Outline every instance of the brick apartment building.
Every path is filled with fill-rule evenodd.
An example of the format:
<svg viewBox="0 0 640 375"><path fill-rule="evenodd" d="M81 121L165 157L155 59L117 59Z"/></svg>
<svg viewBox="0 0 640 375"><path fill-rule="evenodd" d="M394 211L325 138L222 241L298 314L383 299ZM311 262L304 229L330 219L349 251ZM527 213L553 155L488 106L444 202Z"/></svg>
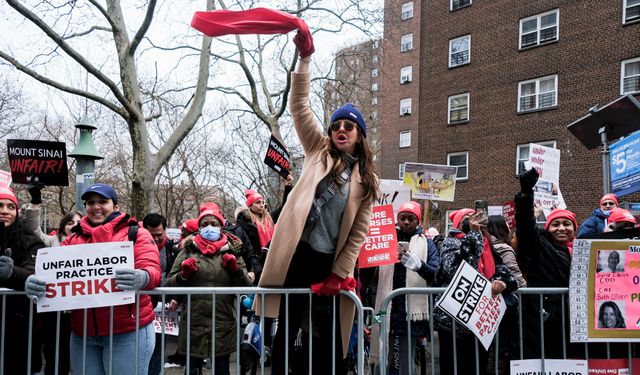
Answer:
<svg viewBox="0 0 640 375"><path fill-rule="evenodd" d="M379 87L382 79L381 70L383 55L379 40L363 42L337 51L334 61L335 65L335 78L327 82L324 87L324 112L327 117L324 122L329 123L329 118L336 109L345 104L351 102L364 114L367 126L367 140L372 148L376 167L380 170L379 158L380 150L380 134L379 130L380 114Z"/></svg>
<svg viewBox="0 0 640 375"><path fill-rule="evenodd" d="M528 155L528 144L532 141L561 149L561 168L560 187L568 206L582 221L596 205L602 193L602 169L599 149L589 151L566 129L567 125L587 114L591 106L607 104L624 93L640 94L640 1L636 0L541 0L521 1L499 0L462 0L424 1L385 0L384 68L382 85L381 150L382 178L397 179L402 175L402 162L408 161L459 166L455 203L440 203L438 218L442 224L446 210L472 206L475 199L484 199L494 206L510 200L520 187L516 177ZM411 75L410 83L402 83L407 72ZM637 196L627 196L620 199L638 201ZM402 116L407 107L411 116Z"/></svg>

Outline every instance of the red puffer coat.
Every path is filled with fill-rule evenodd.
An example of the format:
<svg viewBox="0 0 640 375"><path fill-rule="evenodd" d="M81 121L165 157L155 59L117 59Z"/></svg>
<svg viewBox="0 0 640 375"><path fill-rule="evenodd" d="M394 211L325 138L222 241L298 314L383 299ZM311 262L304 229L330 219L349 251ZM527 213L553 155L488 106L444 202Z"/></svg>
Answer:
<svg viewBox="0 0 640 375"><path fill-rule="evenodd" d="M92 227L87 218L83 218L79 226L73 228L74 233L65 239L62 245L73 245L93 243L129 241L128 236L130 226L138 223L125 214L121 214L107 223ZM143 228L139 228L136 240L134 244L134 268L145 270L149 275L149 281L145 289L152 289L159 286L161 277L160 261L157 248L149 232ZM113 334L118 334L130 332L136 330L136 303L133 304L114 306L113 313ZM109 336L110 307L88 308L87 315L87 336ZM150 296L142 294L140 301L139 326L143 327L152 322L154 314ZM83 336L83 329L84 309L72 310L72 330L75 335Z"/></svg>

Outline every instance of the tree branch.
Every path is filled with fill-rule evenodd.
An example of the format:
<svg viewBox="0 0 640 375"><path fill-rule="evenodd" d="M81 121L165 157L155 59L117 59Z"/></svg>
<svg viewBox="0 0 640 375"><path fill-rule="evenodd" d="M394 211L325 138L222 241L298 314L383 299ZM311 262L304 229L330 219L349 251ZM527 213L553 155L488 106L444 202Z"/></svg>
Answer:
<svg viewBox="0 0 640 375"><path fill-rule="evenodd" d="M4 59L19 70L37 80L40 82L65 92L84 97L96 102L108 108L127 120L128 115L122 108L104 98L98 96L94 94L62 84L47 77L42 75L22 64L11 56L0 50L0 58Z"/></svg>
<svg viewBox="0 0 640 375"><path fill-rule="evenodd" d="M137 48L145 34L148 30L150 26L157 1L155 0L151 0L148 5L144 20L134 37L130 44L129 49L129 55L133 56Z"/></svg>
<svg viewBox="0 0 640 375"><path fill-rule="evenodd" d="M136 109L120 91L117 85L75 50L58 34L48 25L44 21L22 5L19 0L6 0L9 5L39 28L61 48L74 60L96 78L107 86L116 98L126 109L130 113L136 113ZM120 114L123 112L116 112Z"/></svg>
<svg viewBox="0 0 640 375"><path fill-rule="evenodd" d="M92 26L91 28L85 31L77 33L74 33L63 37L64 40L68 40L73 38L78 37L84 36L92 32L97 30L102 31L112 32L112 29L107 27L101 26Z"/></svg>

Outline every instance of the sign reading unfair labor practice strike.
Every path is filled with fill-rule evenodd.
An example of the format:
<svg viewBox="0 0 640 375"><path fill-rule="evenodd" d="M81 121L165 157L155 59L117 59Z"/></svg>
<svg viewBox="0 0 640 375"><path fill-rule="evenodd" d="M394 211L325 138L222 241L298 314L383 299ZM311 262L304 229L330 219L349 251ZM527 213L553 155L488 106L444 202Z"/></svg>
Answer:
<svg viewBox="0 0 640 375"><path fill-rule="evenodd" d="M618 342L640 341L640 241L622 240L574 240L569 293L570 297L571 342Z"/></svg>
<svg viewBox="0 0 640 375"><path fill-rule="evenodd" d="M501 295L493 297L491 290L491 282L466 262L464 260L457 270L451 283L436 305L474 333L486 350L488 350L506 310L506 305Z"/></svg>
<svg viewBox="0 0 640 375"><path fill-rule="evenodd" d="M66 147L64 142L51 142L27 140L10 140L7 140L7 148L13 182L20 184L28 184L30 176L37 177L39 182L44 185L55 186L68 186L68 173L66 153Z"/></svg>
<svg viewBox="0 0 640 375"><path fill-rule="evenodd" d="M390 205L374 206L368 230L367 236L360 252L358 262L360 268L380 266L398 262L398 253L393 206L389 204Z"/></svg>
<svg viewBox="0 0 640 375"><path fill-rule="evenodd" d="M36 261L36 276L46 282L46 294L37 301L37 312L55 311L129 304L135 302L135 291L121 291L115 287L115 269L134 268L133 242L110 242L108 243L96 243L57 247L45 248L38 250Z"/></svg>

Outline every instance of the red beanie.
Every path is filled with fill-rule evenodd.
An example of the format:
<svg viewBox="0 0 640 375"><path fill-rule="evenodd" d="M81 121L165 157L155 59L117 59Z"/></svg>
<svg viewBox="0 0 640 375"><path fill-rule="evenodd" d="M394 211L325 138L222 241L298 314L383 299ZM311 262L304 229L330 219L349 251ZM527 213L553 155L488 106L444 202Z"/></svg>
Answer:
<svg viewBox="0 0 640 375"><path fill-rule="evenodd" d="M244 194L245 194L246 202L246 206L249 207L256 201L259 200L264 200L264 197L254 190L252 189L247 189Z"/></svg>
<svg viewBox="0 0 640 375"><path fill-rule="evenodd" d="M619 204L616 195L611 193L612 194L606 194L602 196L600 200L600 204L601 204L605 201L610 200L614 202L616 206L616 208Z"/></svg>
<svg viewBox="0 0 640 375"><path fill-rule="evenodd" d="M198 223L198 219L188 219L183 225L184 229L189 233L191 234L197 232L199 228Z"/></svg>
<svg viewBox="0 0 640 375"><path fill-rule="evenodd" d="M12 188L3 186L0 186L0 199L7 199L13 202L16 207L16 209L19 214L19 207L17 198Z"/></svg>
<svg viewBox="0 0 640 375"><path fill-rule="evenodd" d="M200 223L202 219L206 216L213 216L219 220L221 224L222 227L226 226L225 225L225 221L224 217L220 211L219 210L211 209L207 209L203 211L202 211L198 217L197 220L197 224L199 228L200 224Z"/></svg>
<svg viewBox="0 0 640 375"><path fill-rule="evenodd" d="M406 212L414 214L419 222L421 219L421 207L419 203L412 201L402 203L398 211L398 215L402 212Z"/></svg>
<svg viewBox="0 0 640 375"><path fill-rule="evenodd" d="M635 224L637 223L636 219L628 210L616 207L611 210L608 220L609 223L627 222Z"/></svg>
<svg viewBox="0 0 640 375"><path fill-rule="evenodd" d="M216 203L212 202L204 202L206 203L202 203L199 208L199 211L202 212L206 210L215 210L220 211L220 209L218 205Z"/></svg>
<svg viewBox="0 0 640 375"><path fill-rule="evenodd" d="M458 229L458 227L464 216L474 214L476 210L465 208L449 213L449 218L452 222L454 228Z"/></svg>
<svg viewBox="0 0 640 375"><path fill-rule="evenodd" d="M572 212L568 210L562 209L556 209L551 212L547 218L544 228L544 230L548 230L551 222L556 219L561 218L569 219L573 224L575 232L578 228L576 215Z"/></svg>

